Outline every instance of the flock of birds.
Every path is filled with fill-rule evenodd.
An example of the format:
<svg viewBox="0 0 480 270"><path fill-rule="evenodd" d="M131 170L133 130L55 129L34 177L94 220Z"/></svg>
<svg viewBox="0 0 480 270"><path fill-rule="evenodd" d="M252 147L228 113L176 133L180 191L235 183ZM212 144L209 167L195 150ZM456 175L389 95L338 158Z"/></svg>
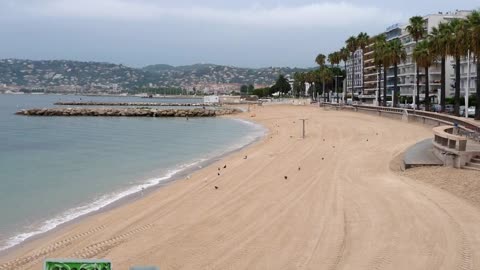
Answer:
<svg viewBox="0 0 480 270"><path fill-rule="evenodd" d="M221 169L219 166L218 169L217 176L218 176L222 175L220 173ZM214 189L218 190L219 188L220 187L215 185L214 188ZM286 174L284 177L285 180L288 180L288 176ZM246 160L248 157L246 154L243 159ZM226 163L223 167L223 169L226 169L227 167ZM301 171L301 167L299 165L298 170L299 171ZM321 159L322 161L326 159L323 156ZM280 127L280 125L276 124L275 125L276 127ZM335 145L332 145L332 148L335 148ZM368 142L369 140L367 137L366 141ZM377 136L380 134L376 133L376 137ZM324 143L326 140L327 139L323 139ZM290 138L293 138L293 136L290 136ZM295 121L292 122L295 124ZM278 135L278 130L277 133ZM271 136L270 138L272 138Z"/></svg>

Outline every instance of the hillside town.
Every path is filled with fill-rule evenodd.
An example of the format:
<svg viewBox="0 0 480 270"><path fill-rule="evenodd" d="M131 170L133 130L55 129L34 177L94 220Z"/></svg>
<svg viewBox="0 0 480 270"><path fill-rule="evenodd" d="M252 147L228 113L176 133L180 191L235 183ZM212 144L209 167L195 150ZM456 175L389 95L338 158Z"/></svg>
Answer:
<svg viewBox="0 0 480 270"><path fill-rule="evenodd" d="M225 66L209 64L200 64L176 67L165 65L148 66L144 68L133 68L122 65L94 62L84 62L61 60L44 60L40 61L12 59L0 60L0 93L52 93L75 94L113 94L142 93L146 89L175 89L176 93L215 94L228 94L232 92L239 92L242 85L251 84L257 87L264 87L272 85L281 73L290 76L295 72L306 69L279 68L272 67L256 69Z"/></svg>

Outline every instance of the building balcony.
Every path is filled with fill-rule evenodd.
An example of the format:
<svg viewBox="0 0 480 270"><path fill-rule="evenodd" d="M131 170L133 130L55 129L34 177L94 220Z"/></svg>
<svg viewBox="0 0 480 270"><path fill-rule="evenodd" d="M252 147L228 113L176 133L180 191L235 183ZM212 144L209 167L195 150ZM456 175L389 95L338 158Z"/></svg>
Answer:
<svg viewBox="0 0 480 270"><path fill-rule="evenodd" d="M461 77L459 77L463 80L464 79L468 79L468 75L465 71L465 73L461 73ZM476 79L477 75L476 77L476 73L471 73L470 76L471 81L472 79ZM451 79L455 79L456 78L455 74L451 74L450 77Z"/></svg>

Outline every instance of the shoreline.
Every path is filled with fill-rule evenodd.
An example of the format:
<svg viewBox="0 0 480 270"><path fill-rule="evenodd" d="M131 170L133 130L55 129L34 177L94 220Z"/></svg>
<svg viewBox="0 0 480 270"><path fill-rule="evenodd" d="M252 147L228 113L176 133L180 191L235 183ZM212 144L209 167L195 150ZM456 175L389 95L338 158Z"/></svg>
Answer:
<svg viewBox="0 0 480 270"><path fill-rule="evenodd" d="M150 186L119 198L97 209L81 215L65 222L56 225L52 228L45 231L33 235L7 248L0 250L0 260L5 257L18 250L24 246L41 239L46 238L72 225L78 224L90 217L116 209L141 199L169 185L181 180L189 180L185 178L196 172L206 168L217 162L222 160L235 153L246 149L262 141L267 136L270 131L265 127L259 123L234 116L223 116L227 118L240 122L244 125L252 125L256 127L252 132L254 136L251 140L239 146L234 145L222 150L218 154L216 153L204 160L200 160L189 162L183 169L181 165L167 171L164 176L146 178L142 183L129 188L136 188L147 184L149 179L162 179ZM5 240L7 244L11 239L28 232L23 232L14 235ZM83 206L74 207L64 212L59 214L60 215ZM40 226L58 217L55 216L43 222ZM87 203L88 206L94 204L97 200ZM119 193L128 191L128 189L111 195L114 196ZM175 171L172 175L168 175L171 170Z"/></svg>
<svg viewBox="0 0 480 270"><path fill-rule="evenodd" d="M261 124L269 130L269 134L250 146L226 156L208 166L194 172L187 181L178 180L127 204L97 214L20 247L10 254L0 259L0 270L21 269L40 269L44 258L108 259L116 269L126 269L135 265L150 265L165 269L336 269L361 267L384 269L455 269L465 267L477 270L480 266L480 210L461 198L432 186L395 173L390 167L391 160L411 145L431 135L430 127L355 112L323 110L310 106L279 105L253 108L253 112L241 114L239 118ZM306 137L302 139L302 120L306 118Z"/></svg>

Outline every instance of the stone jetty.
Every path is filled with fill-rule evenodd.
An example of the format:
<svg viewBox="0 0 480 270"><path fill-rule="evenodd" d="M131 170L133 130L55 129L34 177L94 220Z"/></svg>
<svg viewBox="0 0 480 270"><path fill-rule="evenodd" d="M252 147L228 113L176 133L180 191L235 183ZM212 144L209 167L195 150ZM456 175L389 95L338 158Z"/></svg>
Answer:
<svg viewBox="0 0 480 270"><path fill-rule="evenodd" d="M55 105L72 106L141 106L145 107L150 106L169 106L174 107L178 106L187 107L206 107L219 106L214 104L194 103L169 103L147 102L100 102L92 101L80 102L70 101L68 102L58 102L54 103Z"/></svg>
<svg viewBox="0 0 480 270"><path fill-rule="evenodd" d="M233 108L209 109L198 108L190 109L162 109L140 108L63 108L57 107L55 108L37 108L20 110L16 112L17 115L32 116L93 116L116 117L212 117L233 114L241 112L241 110Z"/></svg>

